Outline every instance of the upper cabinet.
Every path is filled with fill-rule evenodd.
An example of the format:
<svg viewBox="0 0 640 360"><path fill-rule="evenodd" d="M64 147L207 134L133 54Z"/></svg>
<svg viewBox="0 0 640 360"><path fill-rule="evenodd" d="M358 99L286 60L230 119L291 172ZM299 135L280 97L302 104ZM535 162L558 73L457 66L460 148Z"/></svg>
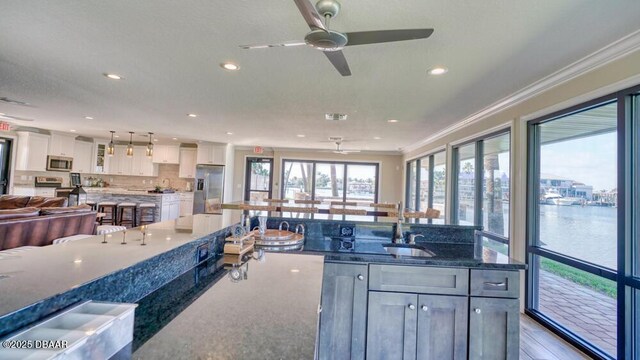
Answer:
<svg viewBox="0 0 640 360"><path fill-rule="evenodd" d="M74 146L74 150L72 170L73 172L86 173L92 173L92 159L94 144L91 142L80 141L76 140Z"/></svg>
<svg viewBox="0 0 640 360"><path fill-rule="evenodd" d="M153 151L153 155L152 159L153 163L178 164L180 160L180 149L178 145L155 145Z"/></svg>
<svg viewBox="0 0 640 360"><path fill-rule="evenodd" d="M94 142L92 153L92 173L99 174L105 174L109 173L109 163L110 157L106 154L108 143L106 140L100 140Z"/></svg>
<svg viewBox="0 0 640 360"><path fill-rule="evenodd" d="M158 176L158 165L153 163L151 157L146 156L146 146L135 146L134 149L133 162L133 166L131 175L142 176Z"/></svg>
<svg viewBox="0 0 640 360"><path fill-rule="evenodd" d="M69 157L73 157L74 155L75 135L71 135L59 134L53 133L50 137L49 145L48 150L48 155Z"/></svg>
<svg viewBox="0 0 640 360"><path fill-rule="evenodd" d="M195 148L181 148L180 153L179 178L195 178L196 163L197 151Z"/></svg>
<svg viewBox="0 0 640 360"><path fill-rule="evenodd" d="M49 136L36 133L28 132L18 131L17 153L16 170L37 171L46 171L47 154L49 146Z"/></svg>
<svg viewBox="0 0 640 360"><path fill-rule="evenodd" d="M225 165L226 151L226 145L219 145L204 143L198 144L196 162L198 164L206 164Z"/></svg>

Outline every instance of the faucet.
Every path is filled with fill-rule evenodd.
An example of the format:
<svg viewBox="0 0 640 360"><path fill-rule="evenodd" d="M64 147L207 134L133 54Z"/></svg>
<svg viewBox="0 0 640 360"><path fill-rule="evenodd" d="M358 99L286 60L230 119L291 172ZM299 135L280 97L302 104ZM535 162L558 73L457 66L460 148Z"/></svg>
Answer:
<svg viewBox="0 0 640 360"><path fill-rule="evenodd" d="M399 201L397 207L398 215L398 218L395 233L392 242L396 244L399 244L404 243L404 238L403 233L402 224L404 220L403 215L402 201Z"/></svg>
<svg viewBox="0 0 640 360"><path fill-rule="evenodd" d="M282 221L279 225L278 231L282 231L283 225L284 224L286 224L287 228L287 231L289 231L289 227L290 227L288 222L286 221Z"/></svg>
<svg viewBox="0 0 640 360"><path fill-rule="evenodd" d="M300 234L304 235L305 233L305 228L303 224L302 223L298 223L295 228L295 232L296 234L299 233L299 228L300 230Z"/></svg>
<svg viewBox="0 0 640 360"><path fill-rule="evenodd" d="M425 238L423 234L410 234L408 244L415 245L415 239L419 237Z"/></svg>

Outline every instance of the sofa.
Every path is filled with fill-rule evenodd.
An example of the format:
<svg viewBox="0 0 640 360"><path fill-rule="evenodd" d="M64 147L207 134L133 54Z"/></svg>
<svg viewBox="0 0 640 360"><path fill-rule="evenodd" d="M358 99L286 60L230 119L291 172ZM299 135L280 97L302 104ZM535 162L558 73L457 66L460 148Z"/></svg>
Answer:
<svg viewBox="0 0 640 360"><path fill-rule="evenodd" d="M66 198L47 198L36 196L31 197L27 196L1 195L0 200L0 250L10 249L25 246L42 246L51 245L57 239L82 234L91 235L96 233L96 213L87 205L83 205L71 207L66 207Z"/></svg>

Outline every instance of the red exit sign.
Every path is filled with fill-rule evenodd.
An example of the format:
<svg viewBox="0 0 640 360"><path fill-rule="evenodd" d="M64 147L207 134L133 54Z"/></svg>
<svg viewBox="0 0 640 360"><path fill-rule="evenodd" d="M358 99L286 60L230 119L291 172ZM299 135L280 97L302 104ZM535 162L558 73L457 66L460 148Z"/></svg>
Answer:
<svg viewBox="0 0 640 360"><path fill-rule="evenodd" d="M254 154L262 154L264 151L264 149L260 146L255 146L254 149Z"/></svg>
<svg viewBox="0 0 640 360"><path fill-rule="evenodd" d="M0 120L0 131L10 131L10 124L5 122L1 122Z"/></svg>

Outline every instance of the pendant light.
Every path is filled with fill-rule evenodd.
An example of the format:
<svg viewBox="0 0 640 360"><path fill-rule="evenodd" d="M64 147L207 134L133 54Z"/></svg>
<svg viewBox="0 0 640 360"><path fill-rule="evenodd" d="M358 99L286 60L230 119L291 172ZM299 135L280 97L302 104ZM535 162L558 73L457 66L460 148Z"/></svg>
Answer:
<svg viewBox="0 0 640 360"><path fill-rule="evenodd" d="M114 144L113 140L115 131L110 131L111 135L111 140L109 143L106 151L108 156L113 156L115 151Z"/></svg>
<svg viewBox="0 0 640 360"><path fill-rule="evenodd" d="M133 155L133 149L134 151L132 140L132 135L135 133L133 132L129 132L130 134L130 141L128 145L127 144L126 155L128 157L132 157Z"/></svg>
<svg viewBox="0 0 640 360"><path fill-rule="evenodd" d="M146 156L148 157L152 157L153 155L153 148L152 137L153 133L151 132L149 132L149 143L147 144L146 151Z"/></svg>

